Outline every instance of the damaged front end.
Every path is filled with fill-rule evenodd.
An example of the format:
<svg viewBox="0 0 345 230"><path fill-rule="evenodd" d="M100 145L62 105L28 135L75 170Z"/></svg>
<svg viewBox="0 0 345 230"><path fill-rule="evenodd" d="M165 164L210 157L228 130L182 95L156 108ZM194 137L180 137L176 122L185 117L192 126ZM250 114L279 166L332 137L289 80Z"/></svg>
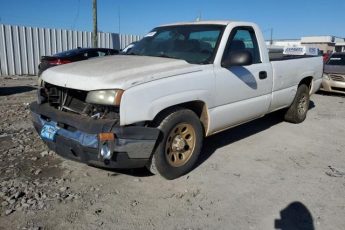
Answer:
<svg viewBox="0 0 345 230"><path fill-rule="evenodd" d="M33 102L30 106L34 126L42 139L47 145L52 150L63 157L93 165L111 168L135 168L145 166L150 158L157 140L159 133L159 129L142 126L120 126L119 105L112 105L89 103L90 99L88 99L89 92L75 89L69 89L45 83L43 87L38 90L38 102ZM97 102L97 97L93 97L92 100Z"/></svg>
<svg viewBox="0 0 345 230"><path fill-rule="evenodd" d="M71 89L61 87L49 84L50 83L44 83L44 87L40 88L38 91L38 104L42 104L47 103L52 107L58 110L86 116L97 119L112 119L119 120L119 103L113 105L93 104L88 102L88 96L90 92L81 90Z"/></svg>

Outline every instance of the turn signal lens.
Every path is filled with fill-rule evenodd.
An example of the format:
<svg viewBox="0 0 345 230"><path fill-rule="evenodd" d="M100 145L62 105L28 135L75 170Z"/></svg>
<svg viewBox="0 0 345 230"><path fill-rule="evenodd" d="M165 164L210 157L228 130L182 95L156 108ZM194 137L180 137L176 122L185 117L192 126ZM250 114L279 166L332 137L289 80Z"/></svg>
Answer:
<svg viewBox="0 0 345 230"><path fill-rule="evenodd" d="M113 141L115 140L115 136L114 133L100 133L99 135L99 139L101 142L108 141Z"/></svg>
<svg viewBox="0 0 345 230"><path fill-rule="evenodd" d="M117 90L115 96L114 104L116 105L120 105L122 97L122 96L124 92L123 90Z"/></svg>

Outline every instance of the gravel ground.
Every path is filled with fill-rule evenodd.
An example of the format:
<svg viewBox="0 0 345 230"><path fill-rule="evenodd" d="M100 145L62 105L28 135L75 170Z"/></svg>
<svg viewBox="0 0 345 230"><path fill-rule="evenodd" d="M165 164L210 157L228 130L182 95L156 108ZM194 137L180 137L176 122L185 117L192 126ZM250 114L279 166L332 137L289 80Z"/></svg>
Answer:
<svg viewBox="0 0 345 230"><path fill-rule="evenodd" d="M306 122L296 125L283 122L278 113L271 114L263 118L210 137L205 142L201 158L197 167L187 175L173 181L167 181L158 176L153 176L144 169L132 170L103 170L63 159L47 149L37 135L31 124L28 104L35 99L36 77L0 77L0 229L238 229L308 229L344 229L345 223L345 97L340 95L324 94L314 94Z"/></svg>

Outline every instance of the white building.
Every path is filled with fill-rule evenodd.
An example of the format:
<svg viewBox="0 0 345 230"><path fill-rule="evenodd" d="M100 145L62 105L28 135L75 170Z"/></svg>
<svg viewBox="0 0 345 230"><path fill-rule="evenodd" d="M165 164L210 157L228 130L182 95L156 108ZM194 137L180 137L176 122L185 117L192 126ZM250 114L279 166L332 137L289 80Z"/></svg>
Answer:
<svg viewBox="0 0 345 230"><path fill-rule="evenodd" d="M277 47L282 47L289 46L293 47L302 45L301 44L301 40L299 39L276 39L278 40L273 40L271 45L271 41L266 41L266 45Z"/></svg>
<svg viewBox="0 0 345 230"><path fill-rule="evenodd" d="M308 37L302 37L301 40L301 44L311 46L316 47L323 51L325 53L333 52L336 51L336 44L344 42L344 38L334 37L336 36L310 36Z"/></svg>
<svg viewBox="0 0 345 230"><path fill-rule="evenodd" d="M303 37L300 39L283 39L273 40L272 45L270 41L266 41L266 44L270 47L283 47L287 46L294 47L303 45L305 46L319 48L319 50L325 53L330 52L345 52L345 39L343 38L338 37L334 36L305 36L307 37Z"/></svg>

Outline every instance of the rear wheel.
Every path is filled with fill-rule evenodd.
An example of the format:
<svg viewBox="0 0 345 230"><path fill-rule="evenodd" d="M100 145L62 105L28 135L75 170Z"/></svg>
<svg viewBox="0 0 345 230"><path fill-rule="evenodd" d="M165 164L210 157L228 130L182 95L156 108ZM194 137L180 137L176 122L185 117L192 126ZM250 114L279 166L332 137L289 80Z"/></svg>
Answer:
<svg viewBox="0 0 345 230"><path fill-rule="evenodd" d="M195 164L199 156L201 150L203 138L203 130L199 119L193 111L186 109L176 109L164 115L159 120L158 128L161 130L161 140L156 150L148 167L151 172L154 173L158 172L162 176L167 179L175 179L185 174L191 170Z"/></svg>
<svg viewBox="0 0 345 230"><path fill-rule="evenodd" d="M295 98L293 102L286 112L284 116L284 119L289 122L294 123L299 123L303 122L306 118L307 113L309 108L310 99L309 92L309 88L307 85L303 84L298 87L297 92Z"/></svg>

